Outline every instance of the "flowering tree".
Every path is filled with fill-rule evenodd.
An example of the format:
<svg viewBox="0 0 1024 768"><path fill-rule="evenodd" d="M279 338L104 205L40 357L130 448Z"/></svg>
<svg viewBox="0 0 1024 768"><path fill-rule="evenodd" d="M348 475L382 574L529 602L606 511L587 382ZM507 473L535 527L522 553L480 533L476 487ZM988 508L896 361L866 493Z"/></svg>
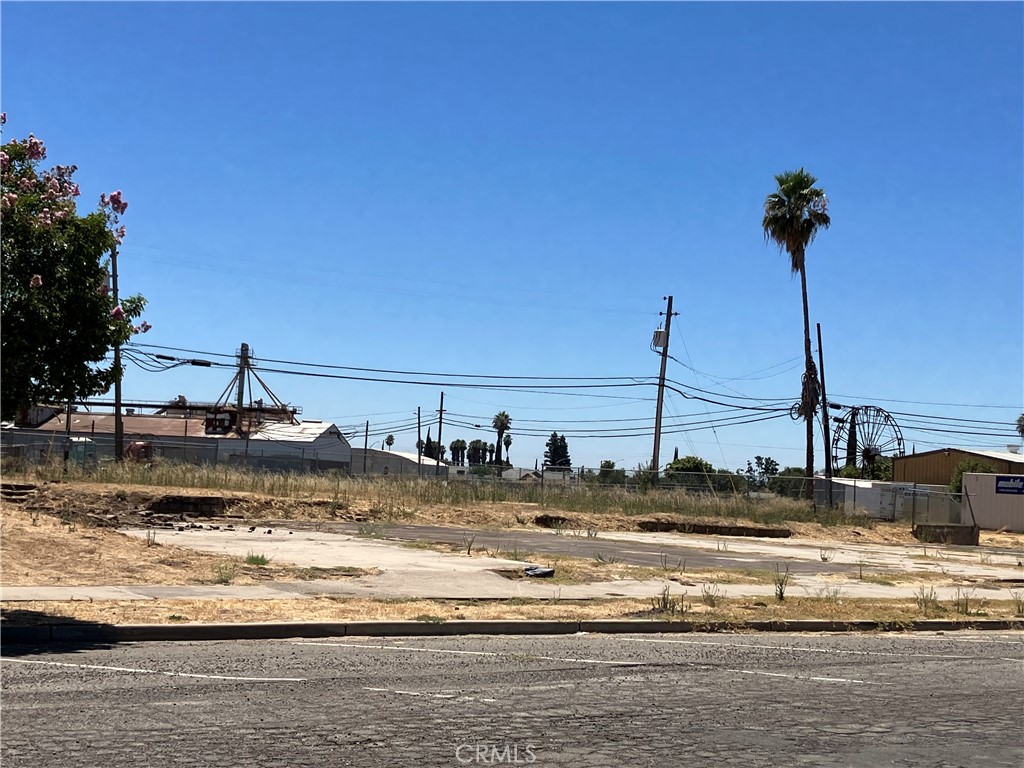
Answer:
<svg viewBox="0 0 1024 768"><path fill-rule="evenodd" d="M13 418L21 407L42 402L60 402L105 393L123 372L105 360L112 347L150 329L149 323L134 324L144 310L145 298L135 294L116 305L109 289L109 259L126 234L120 219L128 207L120 191L101 196L98 208L84 217L77 214L76 199L81 192L73 179L77 166L40 167L47 154L44 143L31 134L27 139L6 141L0 149L0 268L4 277L0 286L0 372L3 382L0 392L0 418ZM6 122L6 114L0 114L0 126Z"/></svg>

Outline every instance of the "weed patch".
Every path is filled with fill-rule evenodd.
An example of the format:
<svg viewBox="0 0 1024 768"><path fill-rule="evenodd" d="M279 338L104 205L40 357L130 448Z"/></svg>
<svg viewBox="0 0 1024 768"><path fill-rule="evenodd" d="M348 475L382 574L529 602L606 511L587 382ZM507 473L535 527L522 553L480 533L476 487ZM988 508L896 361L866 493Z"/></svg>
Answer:
<svg viewBox="0 0 1024 768"><path fill-rule="evenodd" d="M259 554L249 551L245 558L245 563L249 565L262 566L268 565L271 559L263 554Z"/></svg>

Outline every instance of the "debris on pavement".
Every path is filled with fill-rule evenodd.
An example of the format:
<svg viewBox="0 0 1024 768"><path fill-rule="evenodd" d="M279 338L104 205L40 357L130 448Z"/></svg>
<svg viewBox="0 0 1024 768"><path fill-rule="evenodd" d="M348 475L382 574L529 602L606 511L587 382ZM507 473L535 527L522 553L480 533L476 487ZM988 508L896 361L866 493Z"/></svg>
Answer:
<svg viewBox="0 0 1024 768"><path fill-rule="evenodd" d="M534 566L527 566L524 570L524 574L529 577L546 578L554 577L555 569L550 567Z"/></svg>

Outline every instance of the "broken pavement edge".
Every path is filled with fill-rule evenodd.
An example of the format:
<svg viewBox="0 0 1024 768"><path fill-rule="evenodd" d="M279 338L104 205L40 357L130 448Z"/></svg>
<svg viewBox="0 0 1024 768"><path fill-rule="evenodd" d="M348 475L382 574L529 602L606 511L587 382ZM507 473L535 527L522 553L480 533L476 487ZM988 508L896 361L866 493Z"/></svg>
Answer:
<svg viewBox="0 0 1024 768"><path fill-rule="evenodd" d="M208 641L304 638L454 636L473 635L564 635L580 633L636 634L713 632L903 632L975 630L1024 631L1024 619L956 621L950 620L918 620L906 622L807 620L731 622L694 622L690 621L597 619L576 621L514 620L462 620L438 622L410 621L286 622L245 623L104 625L100 624L55 624L3 626L0 630L0 645L48 645L156 641Z"/></svg>

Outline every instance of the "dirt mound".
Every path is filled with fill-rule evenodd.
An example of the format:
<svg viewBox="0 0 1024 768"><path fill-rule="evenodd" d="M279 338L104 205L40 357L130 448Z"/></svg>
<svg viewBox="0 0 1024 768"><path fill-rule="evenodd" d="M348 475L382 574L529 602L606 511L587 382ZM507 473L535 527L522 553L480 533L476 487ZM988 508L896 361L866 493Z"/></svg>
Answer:
<svg viewBox="0 0 1024 768"><path fill-rule="evenodd" d="M173 528L201 519L251 520L269 519L312 518L354 522L369 520L368 512L348 509L346 503L327 500L283 499L239 493L231 494L169 491L149 488L116 488L112 486L75 483L47 482L38 484L4 484L4 506L20 508L31 516L45 515L98 527L112 528L131 527Z"/></svg>

